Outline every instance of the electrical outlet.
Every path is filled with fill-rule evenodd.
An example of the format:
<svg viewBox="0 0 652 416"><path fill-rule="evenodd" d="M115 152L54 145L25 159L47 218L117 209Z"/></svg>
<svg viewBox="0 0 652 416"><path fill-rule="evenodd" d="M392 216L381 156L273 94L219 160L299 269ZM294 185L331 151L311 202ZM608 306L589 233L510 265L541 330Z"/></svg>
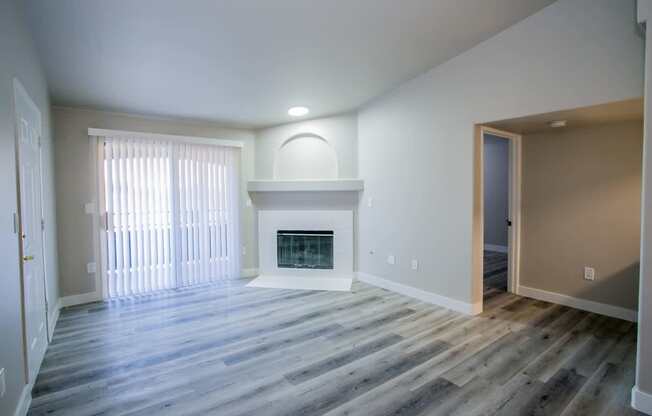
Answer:
<svg viewBox="0 0 652 416"><path fill-rule="evenodd" d="M584 279L587 280L594 281L595 279L595 269L591 267L584 267Z"/></svg>
<svg viewBox="0 0 652 416"><path fill-rule="evenodd" d="M391 265L394 265L396 263L396 259L394 255L388 255L387 259L387 263Z"/></svg>
<svg viewBox="0 0 652 416"><path fill-rule="evenodd" d="M247 198L246 201L245 205L247 206L245 207L251 207L252 205L252 200L249 198Z"/></svg>
<svg viewBox="0 0 652 416"><path fill-rule="evenodd" d="M369 197L367 203L367 204L370 209L373 205L373 198L371 197Z"/></svg>
<svg viewBox="0 0 652 416"><path fill-rule="evenodd" d="M242 248L242 254L243 256L246 255L246 246L243 245Z"/></svg>
<svg viewBox="0 0 652 416"><path fill-rule="evenodd" d="M5 370L6 369L2 368L1 367L0 372L0 397L4 397L4 396L6 392Z"/></svg>
<svg viewBox="0 0 652 416"><path fill-rule="evenodd" d="M92 262L91 263L87 263L87 272L88 274L92 274L96 273L96 263Z"/></svg>
<svg viewBox="0 0 652 416"><path fill-rule="evenodd" d="M412 259L411 262L411 269L414 270L418 270L419 264L418 260L416 259Z"/></svg>

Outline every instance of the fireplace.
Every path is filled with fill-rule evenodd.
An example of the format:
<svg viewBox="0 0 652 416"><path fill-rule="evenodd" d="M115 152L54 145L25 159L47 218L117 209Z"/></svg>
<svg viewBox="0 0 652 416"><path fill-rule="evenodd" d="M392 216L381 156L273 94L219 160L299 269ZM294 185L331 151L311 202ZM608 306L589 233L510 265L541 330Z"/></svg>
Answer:
<svg viewBox="0 0 652 416"><path fill-rule="evenodd" d="M320 210L313 209L295 210L269 209L259 209L258 215L259 245L258 251L260 272L258 277L247 285L254 287L278 288L307 290L327 290L350 291L353 275L353 211L342 209ZM268 205L261 208L273 208Z"/></svg>
<svg viewBox="0 0 652 416"><path fill-rule="evenodd" d="M304 269L320 269L324 270L333 269L333 231L303 230L277 230L277 268Z"/></svg>

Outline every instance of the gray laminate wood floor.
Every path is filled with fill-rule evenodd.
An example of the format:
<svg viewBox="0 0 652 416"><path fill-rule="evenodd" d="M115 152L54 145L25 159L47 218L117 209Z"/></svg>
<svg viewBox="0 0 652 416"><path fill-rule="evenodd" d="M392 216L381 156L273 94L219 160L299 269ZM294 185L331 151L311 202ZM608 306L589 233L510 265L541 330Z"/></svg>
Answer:
<svg viewBox="0 0 652 416"><path fill-rule="evenodd" d="M459 415L636 415L628 406L634 376L636 330L631 323L524 298L490 288L486 293L486 310L481 316L470 317L357 282L352 293L277 290L244 287L245 280L170 291L153 295L63 309L35 387L30 415Z"/></svg>
<svg viewBox="0 0 652 416"><path fill-rule="evenodd" d="M483 272L484 288L494 288L499 290L506 291L507 287L508 258L508 254L498 252L485 250L483 257Z"/></svg>

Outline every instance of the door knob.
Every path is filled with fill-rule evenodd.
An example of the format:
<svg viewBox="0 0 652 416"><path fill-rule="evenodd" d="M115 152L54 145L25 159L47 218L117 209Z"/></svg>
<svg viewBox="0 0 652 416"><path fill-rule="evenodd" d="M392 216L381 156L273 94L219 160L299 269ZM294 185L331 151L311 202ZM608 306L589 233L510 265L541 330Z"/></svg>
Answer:
<svg viewBox="0 0 652 416"><path fill-rule="evenodd" d="M29 261L34 260L34 256L30 255L26 256L23 256L23 261Z"/></svg>

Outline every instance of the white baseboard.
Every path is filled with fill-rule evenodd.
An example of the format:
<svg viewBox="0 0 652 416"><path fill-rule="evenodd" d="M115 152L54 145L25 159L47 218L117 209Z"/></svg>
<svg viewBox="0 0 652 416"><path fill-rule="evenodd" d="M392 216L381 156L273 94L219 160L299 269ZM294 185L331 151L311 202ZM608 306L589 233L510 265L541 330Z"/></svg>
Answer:
<svg viewBox="0 0 652 416"><path fill-rule="evenodd" d="M51 337L53 333L60 314L60 311L62 307L61 298L59 298L56 304L54 309L48 318L48 334L50 334L50 341L52 340Z"/></svg>
<svg viewBox="0 0 652 416"><path fill-rule="evenodd" d="M242 269L242 273L241 274L243 278L248 278L255 277L259 275L259 269L257 268L250 268L246 269Z"/></svg>
<svg viewBox="0 0 652 416"><path fill-rule="evenodd" d="M521 285L517 290L517 294L523 296L571 307L578 309L633 322L637 322L637 311L620 307L579 298L577 298L562 294L529 287Z"/></svg>
<svg viewBox="0 0 652 416"><path fill-rule="evenodd" d="M18 403L13 416L26 416L28 412L32 400L31 391L33 386L31 385L25 385L22 392Z"/></svg>
<svg viewBox="0 0 652 416"><path fill-rule="evenodd" d="M376 286L435 305L440 306L466 314L471 315L476 315L482 312L482 305L479 303L473 304L464 302L402 284L363 272L357 272L356 276L358 280Z"/></svg>
<svg viewBox="0 0 652 416"><path fill-rule="evenodd" d="M497 252L506 253L509 251L507 246L496 245L492 244L485 244L484 246L484 250Z"/></svg>
<svg viewBox="0 0 652 416"><path fill-rule="evenodd" d="M103 300L101 294L94 292L86 293L77 295L73 295L60 298L61 307L66 307L84 304Z"/></svg>
<svg viewBox="0 0 652 416"><path fill-rule="evenodd" d="M631 399L631 406L635 409L639 411L647 414L652 416L652 394L643 392L639 390L637 386L634 386L632 390Z"/></svg>

